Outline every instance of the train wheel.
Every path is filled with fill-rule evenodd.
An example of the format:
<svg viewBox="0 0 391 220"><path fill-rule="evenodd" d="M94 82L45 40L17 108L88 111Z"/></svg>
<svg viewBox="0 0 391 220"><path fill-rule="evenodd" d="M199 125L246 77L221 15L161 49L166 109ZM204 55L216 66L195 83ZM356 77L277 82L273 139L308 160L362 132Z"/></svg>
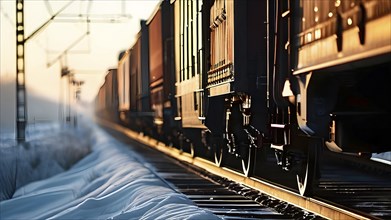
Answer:
<svg viewBox="0 0 391 220"><path fill-rule="evenodd" d="M219 142L221 143L215 144L214 145L214 157L216 166L221 167L222 165L222 163L224 155L224 145L223 147L224 141Z"/></svg>
<svg viewBox="0 0 391 220"><path fill-rule="evenodd" d="M243 174L247 177L250 175L253 169L254 162L255 158L255 151L254 147L247 147L247 149L245 151L246 154L244 155L242 155L242 160L241 158Z"/></svg>
<svg viewBox="0 0 391 220"><path fill-rule="evenodd" d="M195 151L193 143L190 143L190 154L193 159L195 156Z"/></svg>
<svg viewBox="0 0 391 220"><path fill-rule="evenodd" d="M301 195L304 196L311 196L313 192L313 189L315 181L318 160L317 158L318 148L319 150L322 143L322 140L319 138L314 138L309 140L309 143L305 153L304 151L304 157L302 162L300 163L297 175L296 174L297 180L298 188Z"/></svg>

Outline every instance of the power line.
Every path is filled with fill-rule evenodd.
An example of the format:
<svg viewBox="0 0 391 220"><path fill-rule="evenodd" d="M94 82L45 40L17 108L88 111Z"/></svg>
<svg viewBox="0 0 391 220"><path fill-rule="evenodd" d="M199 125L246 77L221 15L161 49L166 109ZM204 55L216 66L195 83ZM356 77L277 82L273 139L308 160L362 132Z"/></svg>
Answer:
<svg viewBox="0 0 391 220"><path fill-rule="evenodd" d="M49 0L44 0L46 7L50 15L53 16L54 13L51 7Z"/></svg>
<svg viewBox="0 0 391 220"><path fill-rule="evenodd" d="M10 24L14 27L16 26L15 20L14 22L10 17L3 9L2 5L1 4L1 0L0 2L0 10L2 15L3 13L3 15Z"/></svg>

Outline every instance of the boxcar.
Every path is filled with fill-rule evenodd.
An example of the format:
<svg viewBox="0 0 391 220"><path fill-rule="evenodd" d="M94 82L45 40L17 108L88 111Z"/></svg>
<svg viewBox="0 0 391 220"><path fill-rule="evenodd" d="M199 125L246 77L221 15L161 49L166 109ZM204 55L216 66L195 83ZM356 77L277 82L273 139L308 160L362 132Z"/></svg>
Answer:
<svg viewBox="0 0 391 220"><path fill-rule="evenodd" d="M100 90L96 102L100 113L104 109L114 110L116 103L105 99L116 99L111 84L118 80L118 111L122 122L161 141L178 146L199 156L247 175L261 176L273 182L274 166L269 162L274 160L287 174L282 182L297 183L299 192L303 195L310 194L317 177L319 149L328 147L331 151L367 156L374 152L390 151L387 137L391 120L391 105L388 86L391 76L391 42L391 2L387 0L299 0L295 1L277 0L165 0L160 3L148 21L141 23L141 30L134 45L127 51L119 62L117 80L109 74Z"/></svg>
<svg viewBox="0 0 391 220"><path fill-rule="evenodd" d="M96 112L102 117L106 119L110 120L114 122L118 122L118 101L117 78L117 69L109 69L105 77L105 79L104 84L100 87L97 98L95 102Z"/></svg>
<svg viewBox="0 0 391 220"><path fill-rule="evenodd" d="M153 122L155 126L156 134L165 139L171 139L176 126L173 118L176 109L175 92L174 52L173 35L173 8L169 1L162 1L153 14L147 23L149 34L149 76L151 104L151 109L154 113L154 117Z"/></svg>
<svg viewBox="0 0 391 220"><path fill-rule="evenodd" d="M209 22L209 16L205 15L206 10L202 11L202 8L205 8L204 1L196 0L190 0L188 1L173 1L175 21L174 24L175 64L176 97L178 105L177 112L175 120L178 121L182 129L180 147L184 150L205 150L204 143L201 143L202 135L207 129L204 123L205 119L204 110L205 112L204 84L206 69L208 68L205 54L208 47L210 46L206 43L209 38L209 27L204 24Z"/></svg>
<svg viewBox="0 0 391 220"><path fill-rule="evenodd" d="M268 97L267 88L268 61L267 46L268 41L267 32L267 7L268 1L215 0L208 3L210 15L208 25L210 33L210 60L210 67L206 74L205 94L208 98L208 105L206 109L206 117L205 124L212 133L214 145L218 147L215 151L217 152L216 158L222 158L221 150L218 146L222 146L232 155L242 159L247 175L249 160L249 149L251 145L256 145L262 133L267 133L268 126L267 101Z"/></svg>
<svg viewBox="0 0 391 220"><path fill-rule="evenodd" d="M128 125L129 121L128 122L129 117L130 105L130 76L129 72L130 70L129 66L130 64L130 54L128 49L127 52L126 50L118 63L117 77L118 85L118 95L119 105L118 110L119 112L120 122L125 125Z"/></svg>
<svg viewBox="0 0 391 220"><path fill-rule="evenodd" d="M389 87L391 67L391 28L384 27L391 27L391 2L387 0L343 1L303 1L293 7L299 8L296 12L303 11L302 15L296 13L297 24L292 41L294 46L293 57L293 75L297 78L296 104L298 108L297 117L301 129L310 135L322 137L326 140L326 146L331 150L341 152L354 152L367 153L387 150L387 135L391 118L391 106L387 88Z"/></svg>
<svg viewBox="0 0 391 220"><path fill-rule="evenodd" d="M148 28L145 21L141 21L140 24L141 29L136 37L135 42L130 48L123 53L118 63L118 81L119 107L120 119L122 123L131 128L143 132L147 132L152 125L148 123L153 116L150 106L149 72L149 41Z"/></svg>

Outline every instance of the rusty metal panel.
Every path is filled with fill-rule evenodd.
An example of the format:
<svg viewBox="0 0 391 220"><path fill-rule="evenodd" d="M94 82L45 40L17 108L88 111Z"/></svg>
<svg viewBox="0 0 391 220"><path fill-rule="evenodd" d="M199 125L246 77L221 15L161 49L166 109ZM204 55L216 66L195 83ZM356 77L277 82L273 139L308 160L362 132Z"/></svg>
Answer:
<svg viewBox="0 0 391 220"><path fill-rule="evenodd" d="M162 25L161 10L159 9L149 24L149 44L150 48L149 52L150 64L150 82L152 86L157 81L163 77L163 58L162 35Z"/></svg>

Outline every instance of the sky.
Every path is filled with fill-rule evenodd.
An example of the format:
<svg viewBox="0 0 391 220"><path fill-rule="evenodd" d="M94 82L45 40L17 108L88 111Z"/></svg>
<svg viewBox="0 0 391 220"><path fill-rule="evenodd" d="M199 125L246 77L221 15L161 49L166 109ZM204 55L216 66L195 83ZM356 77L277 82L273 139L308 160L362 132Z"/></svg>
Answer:
<svg viewBox="0 0 391 220"><path fill-rule="evenodd" d="M131 47L139 30L139 19L148 19L156 7L159 1L155 0L95 0L90 1L84 0L25 0L24 8L25 16L25 38L29 36L55 13L72 1L72 3L51 22L48 26L25 43L26 76L28 115L29 121L36 120L54 120L59 117L59 101L64 101L66 97L64 93L67 85L66 79L61 79L60 74L61 67L67 66L75 75L76 80L84 81L81 94L81 99L88 102L92 101L103 82L107 69L116 67L119 52ZM0 64L0 123L2 127L14 124L15 98L16 55L15 24L15 0L0 0L1 15L0 22L1 59ZM83 18L88 12L92 20L89 27ZM43 100L45 100L46 108L42 111ZM82 18L76 17L82 13ZM89 29L90 35L86 34Z"/></svg>

